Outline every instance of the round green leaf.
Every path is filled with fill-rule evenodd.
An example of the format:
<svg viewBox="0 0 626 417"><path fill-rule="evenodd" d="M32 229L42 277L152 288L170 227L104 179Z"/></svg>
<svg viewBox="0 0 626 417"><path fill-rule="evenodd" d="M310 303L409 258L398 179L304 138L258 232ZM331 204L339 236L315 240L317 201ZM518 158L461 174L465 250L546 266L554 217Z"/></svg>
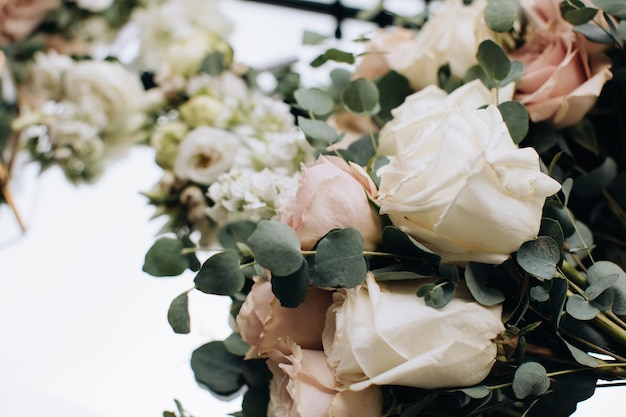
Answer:
<svg viewBox="0 0 626 417"><path fill-rule="evenodd" d="M478 399L487 397L491 392L485 385L479 385L475 386L461 389L459 390L464 393L470 397L474 399Z"/></svg>
<svg viewBox="0 0 626 417"><path fill-rule="evenodd" d="M240 268L239 259L237 253L231 250L227 250L218 253L207 259L194 279L195 286L200 291L208 294L223 295L233 296L242 290L245 283L245 278Z"/></svg>
<svg viewBox="0 0 626 417"><path fill-rule="evenodd" d="M250 387L243 396L242 407L245 417L268 417L268 411L267 411L270 398L269 390L265 387L258 387Z"/></svg>
<svg viewBox="0 0 626 417"><path fill-rule="evenodd" d="M357 114L367 114L372 115L376 114L380 111L379 96L379 92L374 82L371 81L364 78L359 78L350 82L344 91L342 98L342 100L346 108L351 112Z"/></svg>
<svg viewBox="0 0 626 417"><path fill-rule="evenodd" d="M540 286L535 286L530 289L530 295L532 299L538 302L545 302L549 300L549 292L544 288Z"/></svg>
<svg viewBox="0 0 626 417"><path fill-rule="evenodd" d="M183 253L184 245L182 241L174 238L164 237L160 237L146 253L143 267L143 271L155 277L172 276L176 276L181 274L189 267L189 259L187 255Z"/></svg>
<svg viewBox="0 0 626 417"><path fill-rule="evenodd" d="M516 397L519 399L523 399L529 396L539 396L545 393L550 388L550 383L545 368L537 362L528 362L521 365L515 372L512 387Z"/></svg>
<svg viewBox="0 0 626 417"><path fill-rule="evenodd" d="M609 290L613 300L612 309L615 314L622 316L626 316L626 272L619 266L613 262L605 261L598 261L589 267L587 274L587 279L590 287L597 285L597 283L602 281L606 276L617 275L618 277L614 284L611 285Z"/></svg>
<svg viewBox="0 0 626 417"><path fill-rule="evenodd" d="M517 18L518 10L517 4L511 0L490 0L485 9L485 22L489 28L497 32L507 32L512 28Z"/></svg>
<svg viewBox="0 0 626 417"><path fill-rule="evenodd" d="M239 250L238 243L245 243L256 228L256 223L248 220L244 220L227 224L221 228L218 234L218 239L222 247L226 249Z"/></svg>
<svg viewBox="0 0 626 417"><path fill-rule="evenodd" d="M593 0L594 4L605 12L616 17L620 19L626 19L626 0Z"/></svg>
<svg viewBox="0 0 626 417"><path fill-rule="evenodd" d="M300 268L292 274L284 276L273 274L271 281L272 291L279 300L282 307L295 308L305 300L308 290L309 283L308 276L308 263L303 259Z"/></svg>
<svg viewBox="0 0 626 417"><path fill-rule="evenodd" d="M277 221L262 220L258 223L257 228L248 240L248 242L254 253L257 262L271 271L273 275L287 276L294 273L299 270L304 259L301 252L299 239L295 231L287 225Z"/></svg>
<svg viewBox="0 0 626 417"><path fill-rule="evenodd" d="M419 287L417 294L424 297L425 304L430 307L438 309L446 306L451 301L454 296L456 288L456 282L446 279L439 279L427 292Z"/></svg>
<svg viewBox="0 0 626 417"><path fill-rule="evenodd" d="M298 118L298 125L304 134L307 140L314 148L323 150L332 144L337 142L342 136L338 135L335 129L323 121L317 120L313 120L300 116Z"/></svg>
<svg viewBox="0 0 626 417"><path fill-rule="evenodd" d="M330 113L333 109L334 103L331 97L323 91L317 88L310 88L308 89L299 89L294 92L294 97L297 103L303 110L311 112L317 115L325 115Z"/></svg>
<svg viewBox="0 0 626 417"><path fill-rule="evenodd" d="M591 320L596 317L600 310L591 304L581 296L577 294L573 294L575 295L570 296L566 304L566 312L576 319L586 321Z"/></svg>
<svg viewBox="0 0 626 417"><path fill-rule="evenodd" d="M492 265L470 262L466 266L464 276L468 289L477 302L486 306L492 306L503 302L505 298L503 293L498 289L489 286L488 282L490 278L502 282L502 272Z"/></svg>
<svg viewBox="0 0 626 417"><path fill-rule="evenodd" d="M511 68L511 62L510 60L504 51L498 44L491 40L488 39L480 43L476 57L479 63L489 78L498 81L504 80L508 75Z"/></svg>
<svg viewBox="0 0 626 417"><path fill-rule="evenodd" d="M229 353L222 341L213 341L201 346L192 353L191 364L195 379L217 395L227 396L236 393L244 384L241 369L244 361L242 357Z"/></svg>
<svg viewBox="0 0 626 417"><path fill-rule="evenodd" d="M560 249L562 250L564 243L564 234L560 223L556 220L549 218L545 217L541 219L541 224L539 234L541 236L547 236L553 239Z"/></svg>
<svg viewBox="0 0 626 417"><path fill-rule="evenodd" d="M556 273L556 268L561 256L561 252L557 244L552 238L546 236L542 236L524 243L517 252L516 259L518 264L528 273L538 278L547 279L552 279Z"/></svg>
<svg viewBox="0 0 626 417"><path fill-rule="evenodd" d="M190 318L188 310L188 292L184 292L178 296L171 302L167 315L168 321L174 332L178 334L188 334L190 331Z"/></svg>
<svg viewBox="0 0 626 417"><path fill-rule="evenodd" d="M514 142L518 144L524 139L528 131L529 125L529 118L528 113L524 105L517 101L507 101L497 106L499 110Z"/></svg>
<svg viewBox="0 0 626 417"><path fill-rule="evenodd" d="M243 340L240 333L234 332L224 340L224 346L228 352L234 355L241 356L245 356L251 346Z"/></svg>
<svg viewBox="0 0 626 417"><path fill-rule="evenodd" d="M332 230L318 242L316 249L314 268L315 274L318 280L314 285L322 287L331 287L336 288L343 287L352 288L360 284L365 280L368 269L366 261L363 255L364 250L362 237L358 230L350 228Z"/></svg>
<svg viewBox="0 0 626 417"><path fill-rule="evenodd" d="M593 19L596 14L598 10L594 8L588 7L583 7L583 8L571 10L565 12L564 17L568 22L575 26L583 24Z"/></svg>

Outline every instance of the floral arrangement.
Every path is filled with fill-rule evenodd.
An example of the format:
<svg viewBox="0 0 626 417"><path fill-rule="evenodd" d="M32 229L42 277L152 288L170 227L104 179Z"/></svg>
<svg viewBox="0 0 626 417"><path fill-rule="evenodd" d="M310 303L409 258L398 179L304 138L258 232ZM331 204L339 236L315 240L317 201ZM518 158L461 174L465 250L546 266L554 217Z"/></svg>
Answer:
<svg viewBox="0 0 626 417"><path fill-rule="evenodd" d="M211 341L195 350L190 361L197 380L220 397L243 393L241 416L435 416L572 415L578 402L590 397L600 381L622 380L626 374L626 271L626 200L626 147L623 112L626 105L623 73L626 3L619 1L475 1L446 0L433 5L423 19L403 20L403 26L385 28L359 41L357 51L329 49L310 64L323 70L328 62L338 63L328 85L295 90L292 103L298 128L315 152L315 161L292 152L290 157L251 165L250 149L261 149L256 158L281 147L270 140L262 147L251 146L246 140L276 132L264 124L252 123L249 96L234 107L225 104L234 96L209 94L215 100L198 99L207 89L190 89L172 120L157 129L153 138L165 167L174 168L168 187L181 180L202 187L197 195L203 215L215 226L219 248L201 264L197 256L199 246L185 233L159 239L146 255L144 270L153 275L178 275L188 268L197 271L193 290L231 297L233 334L224 341ZM263 174L244 175L241 167L262 173L290 161L303 165L300 173L289 171L298 185L282 199L260 199L251 184L264 182ZM167 317L176 333L189 333L188 291L173 299ZM193 129L210 129L220 145L201 152ZM222 164L231 142L233 158ZM252 216L247 208L262 208ZM179 404L179 415L189 415ZM237 163L240 150L247 156Z"/></svg>

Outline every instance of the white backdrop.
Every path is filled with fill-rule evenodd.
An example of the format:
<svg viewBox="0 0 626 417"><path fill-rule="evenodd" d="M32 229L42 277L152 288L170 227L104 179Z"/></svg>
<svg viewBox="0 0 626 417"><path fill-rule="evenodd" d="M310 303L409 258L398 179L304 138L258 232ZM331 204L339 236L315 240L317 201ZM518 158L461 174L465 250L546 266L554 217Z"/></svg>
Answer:
<svg viewBox="0 0 626 417"><path fill-rule="evenodd" d="M188 360L193 349L211 340L222 339L230 333L227 323L228 303L226 298L197 294L191 298L192 334L176 335L170 330L166 317L167 309L173 297L193 286L191 272L178 278L152 278L141 271L144 256L163 220L148 221L154 210L139 193L150 188L159 179L160 171L153 162L153 152L147 148L134 148L129 155L111 165L97 184L78 186L69 185L58 169L53 169L39 176L34 165L20 165L11 186L29 229L23 236L6 205L0 208L0 416L53 417L159 417L163 410L173 410L175 397L196 417L220 417L239 410L239 399L230 403L217 400L195 384ZM299 51L302 29L332 33L332 19L233 0L225 3L226 12L235 22L236 31L232 39L238 59L259 66L294 56ZM619 404L620 396L626 393L624 388L598 389L596 396L580 405L575 417L623 417ZM361 26L347 30L363 30Z"/></svg>

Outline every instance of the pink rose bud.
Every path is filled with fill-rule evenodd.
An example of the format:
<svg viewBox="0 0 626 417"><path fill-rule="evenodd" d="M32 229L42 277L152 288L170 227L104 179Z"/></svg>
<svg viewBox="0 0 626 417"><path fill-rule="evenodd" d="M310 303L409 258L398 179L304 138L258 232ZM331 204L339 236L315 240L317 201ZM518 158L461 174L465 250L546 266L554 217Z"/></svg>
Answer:
<svg viewBox="0 0 626 417"><path fill-rule="evenodd" d="M381 226L376 213L372 210L368 197L374 199L377 193L375 184L363 169L355 164L349 164L339 157L333 156L320 156L315 165L310 168L304 168L299 182L299 186L295 199L282 216L281 221L287 224L297 232L303 250L311 250L318 241L330 231L337 228L355 228L362 234L365 250L372 250L376 248L381 238Z"/></svg>

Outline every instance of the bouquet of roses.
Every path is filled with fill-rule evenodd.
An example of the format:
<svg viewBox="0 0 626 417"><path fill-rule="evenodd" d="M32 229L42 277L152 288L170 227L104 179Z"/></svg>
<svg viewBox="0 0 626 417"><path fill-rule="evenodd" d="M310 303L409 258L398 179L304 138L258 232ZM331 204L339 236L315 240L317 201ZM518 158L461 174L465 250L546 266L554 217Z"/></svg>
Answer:
<svg viewBox="0 0 626 417"><path fill-rule="evenodd" d="M198 270L192 290L231 297L233 334L224 341L212 341L194 351L190 362L197 380L217 395L228 396L244 391L241 416L442 416L571 415L578 402L592 396L598 381L623 379L626 375L626 279L624 250L626 246L626 144L623 113L626 104L623 73L626 5L623 1L523 1L447 0L439 3L419 28L386 28L365 40L363 53L329 49L311 63L319 67L332 60L348 67L331 71L332 84L323 88L300 88L294 94L298 126L318 156L313 164L304 163L294 197L270 219L250 218L224 224L217 235L221 248L201 265L190 239L153 247L146 256L144 270L175 275L187 268ZM167 316L175 332L189 333L188 290L174 299Z"/></svg>

